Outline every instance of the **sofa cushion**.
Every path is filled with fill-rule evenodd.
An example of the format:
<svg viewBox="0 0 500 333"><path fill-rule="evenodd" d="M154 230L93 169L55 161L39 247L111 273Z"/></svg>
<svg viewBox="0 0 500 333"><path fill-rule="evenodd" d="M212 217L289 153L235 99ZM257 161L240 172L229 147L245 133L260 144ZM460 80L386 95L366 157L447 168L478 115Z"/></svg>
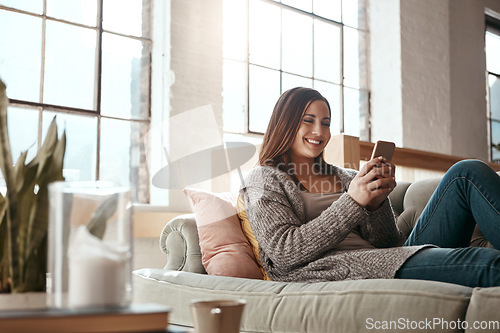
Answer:
<svg viewBox="0 0 500 333"><path fill-rule="evenodd" d="M492 287L490 288L474 288L467 312L466 321L469 326L464 332L500 332L499 310L500 306L500 287ZM474 325L492 325L490 326L474 327Z"/></svg>
<svg viewBox="0 0 500 333"><path fill-rule="evenodd" d="M252 250L246 238L243 234L235 206L236 202L235 196L230 193L213 193L197 189L191 189L187 188L183 191L188 197L192 206L195 216L203 265L207 273L211 275L219 275L233 277L242 277L256 279L262 279L263 277L255 258Z"/></svg>
<svg viewBox="0 0 500 333"><path fill-rule="evenodd" d="M241 330L247 332L285 332L289 333L302 332L314 333L337 332L463 332L459 329L441 330L424 329L420 330L400 326L395 329L383 329L383 325L412 325L435 319L451 322L464 321L472 288L451 284L431 281L379 279L312 283L265 281L231 278L157 269L143 269L134 272L134 302L151 302L169 305L173 310L169 318L172 324L192 326L192 319L189 309L189 302L195 299L246 299L246 304L242 320Z"/></svg>

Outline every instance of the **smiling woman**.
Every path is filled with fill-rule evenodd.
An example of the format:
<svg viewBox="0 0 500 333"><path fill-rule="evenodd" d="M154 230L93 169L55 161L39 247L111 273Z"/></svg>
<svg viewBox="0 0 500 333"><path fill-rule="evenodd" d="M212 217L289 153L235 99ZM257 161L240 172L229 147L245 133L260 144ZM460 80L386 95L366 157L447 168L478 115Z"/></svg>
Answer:
<svg viewBox="0 0 500 333"><path fill-rule="evenodd" d="M294 88L287 91L278 99L262 144L260 164L247 175L240 192L244 200L246 212L253 232L259 245L259 258L266 273L274 281L318 281L397 278L430 280L454 283L472 287L500 286L500 251L486 248L468 248L476 222L493 246L500 248L499 210L500 194L500 177L486 164L479 161L461 161L449 169L443 178L406 241L396 223L394 213L388 196L396 186L394 165L384 156L375 156L357 172L328 164L323 160L323 151L330 138L330 110L328 102L318 91L307 88Z"/></svg>

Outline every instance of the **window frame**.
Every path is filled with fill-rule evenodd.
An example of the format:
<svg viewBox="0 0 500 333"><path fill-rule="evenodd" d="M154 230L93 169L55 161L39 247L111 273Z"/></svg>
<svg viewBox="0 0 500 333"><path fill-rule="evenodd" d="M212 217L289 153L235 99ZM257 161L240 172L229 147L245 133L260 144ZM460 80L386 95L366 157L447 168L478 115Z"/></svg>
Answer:
<svg viewBox="0 0 500 333"><path fill-rule="evenodd" d="M311 38L312 56L312 72L311 76L306 76L291 72L283 69L282 57L283 55L283 44L280 44L280 62L279 69L256 63L250 60L250 2L254 0L246 0L246 58L243 60L230 57L223 55L223 61L227 60L244 64L245 68L246 83L244 115L244 121L243 132L237 132L225 129L227 133L255 135L263 135L263 132L256 131L250 129L251 106L250 85L251 87L250 68L252 66L278 72L279 76L280 85L279 89L282 94L283 86L283 74L288 75L292 75L313 81L311 86L317 81L338 86L339 92L339 99L338 104L340 108L338 118L340 133L345 133L345 100L344 96L345 92L345 88L352 89L358 92L366 94L367 105L366 114L366 133L365 140L371 140L371 131L370 120L371 110L369 101L371 91L369 85L369 65L368 61L369 51L369 30L367 21L365 27L355 27L341 21L340 22L320 15L314 12L314 9L310 12L294 7L276 0L259 0L264 3L276 6L280 9L280 14L282 19L283 9L309 17L312 22L312 34ZM314 58L315 38L315 20L336 26L339 30L339 45L340 49L339 70L339 83L316 77L314 70L315 62ZM345 49L344 40L345 27L365 33L365 46L363 50L366 62L363 75L367 81L356 87L345 83L344 77L345 71L344 53ZM282 31L283 27L281 21L280 30L280 43L282 43ZM368 2L365 2L364 12L366 16L368 9Z"/></svg>
<svg viewBox="0 0 500 333"><path fill-rule="evenodd" d="M38 112L37 152L41 147L43 136L43 114L47 112L95 118L96 124L96 141L94 173L96 181L101 180L101 146L102 120L105 119L125 121L134 126L146 126L147 130L151 127L152 103L152 73L153 65L152 61L153 45L153 25L155 0L151 0L146 3L150 7L148 12L149 18L143 21L143 30L148 32L147 36L136 36L105 29L103 25L103 12L104 0L94 0L97 4L97 12L95 26L80 23L54 17L47 14L47 0L43 0L43 6L42 13L36 13L7 6L0 4L0 10L21 14L41 19L41 51L40 80L39 84L40 94L37 102L13 98L9 100L9 106L30 109ZM66 24L74 27L86 29L95 33L96 37L93 109L82 108L48 103L44 102L45 72L46 61L47 25L48 21ZM121 37L141 42L147 49L148 72L144 72L147 77L147 109L141 117L103 115L101 110L102 100L103 47L103 38L104 34ZM134 174L140 171L134 171L131 163L129 180L131 187L135 187L136 191L133 195L135 201L146 203L150 201L149 178L134 185ZM142 165L138 168L146 168L146 165ZM141 155L146 153L141 149Z"/></svg>
<svg viewBox="0 0 500 333"><path fill-rule="evenodd" d="M493 159L493 149L495 149L493 139L493 123L500 124L500 119L496 119L492 118L491 103L490 95L491 97L489 82L489 76L495 76L500 83L500 72L491 72L488 68L486 63L485 73L487 108L488 147L488 157L490 162L495 162ZM495 34L500 37L500 18L493 15L493 13L487 13L485 16L485 32L484 36L486 37L486 33L489 32ZM499 163L500 161L495 161ZM486 51L485 54L486 57Z"/></svg>

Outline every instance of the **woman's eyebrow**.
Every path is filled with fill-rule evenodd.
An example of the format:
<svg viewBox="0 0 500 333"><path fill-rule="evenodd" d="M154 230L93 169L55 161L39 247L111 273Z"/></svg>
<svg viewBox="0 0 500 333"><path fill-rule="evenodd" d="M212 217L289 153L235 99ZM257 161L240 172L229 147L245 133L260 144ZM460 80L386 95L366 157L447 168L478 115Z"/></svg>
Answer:
<svg viewBox="0 0 500 333"><path fill-rule="evenodd" d="M305 114L304 117L308 116L314 118L316 118L316 115L312 114ZM330 120L330 117L323 117L325 118L321 118L324 120Z"/></svg>

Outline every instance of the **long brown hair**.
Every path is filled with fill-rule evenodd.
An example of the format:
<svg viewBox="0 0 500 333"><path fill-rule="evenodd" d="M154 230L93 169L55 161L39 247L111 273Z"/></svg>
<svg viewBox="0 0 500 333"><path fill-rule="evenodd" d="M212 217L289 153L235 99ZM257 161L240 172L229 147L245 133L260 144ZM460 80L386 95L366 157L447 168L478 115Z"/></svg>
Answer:
<svg viewBox="0 0 500 333"><path fill-rule="evenodd" d="M331 117L331 110L328 101L318 91L308 88L298 87L285 91L279 98L275 106L263 139L262 147L259 154L259 164L264 165L277 167L283 171L287 171L289 162L287 155L293 143L298 131L303 117L311 102L318 100L324 101L327 105ZM325 164L322 152L316 159L317 165L321 167Z"/></svg>

